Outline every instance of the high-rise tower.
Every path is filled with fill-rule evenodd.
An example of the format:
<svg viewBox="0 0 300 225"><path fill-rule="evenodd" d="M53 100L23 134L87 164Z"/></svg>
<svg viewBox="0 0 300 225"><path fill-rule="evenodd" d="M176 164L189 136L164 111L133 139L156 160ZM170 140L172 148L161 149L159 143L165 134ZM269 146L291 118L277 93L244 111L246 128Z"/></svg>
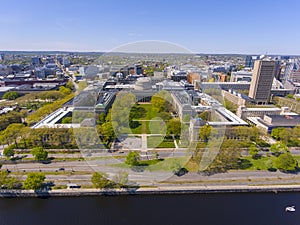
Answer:
<svg viewBox="0 0 300 225"><path fill-rule="evenodd" d="M250 87L249 96L255 100L257 104L268 104L270 97L271 88L272 88L273 79L277 70L277 65L278 65L277 61L269 60L256 60L254 64L254 67L252 79Z"/></svg>

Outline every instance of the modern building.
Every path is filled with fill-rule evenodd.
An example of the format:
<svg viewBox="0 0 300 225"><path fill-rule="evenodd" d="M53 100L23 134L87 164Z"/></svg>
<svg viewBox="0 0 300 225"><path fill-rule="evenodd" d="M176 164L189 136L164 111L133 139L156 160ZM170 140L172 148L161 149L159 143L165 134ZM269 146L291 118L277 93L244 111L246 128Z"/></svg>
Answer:
<svg viewBox="0 0 300 225"><path fill-rule="evenodd" d="M252 72L250 71L245 71L241 70L243 71L239 71L233 72L231 73L230 82L251 82L252 78Z"/></svg>
<svg viewBox="0 0 300 225"><path fill-rule="evenodd" d="M269 60L256 60L254 64L254 67L252 79L249 92L249 97L254 99L255 100L257 104L268 104L270 97L271 90L273 81L275 74L277 71L277 65L278 65L277 61Z"/></svg>
<svg viewBox="0 0 300 225"><path fill-rule="evenodd" d="M256 59L257 61L259 58L259 56L255 55L256 56L252 55L248 55L247 57L246 55L245 63L245 67L252 68L254 67L254 63Z"/></svg>
<svg viewBox="0 0 300 225"><path fill-rule="evenodd" d="M295 127L296 126L300 123L300 116L298 115L290 115L292 116L286 115L265 115L263 118L263 119L259 117L250 117L249 116L248 121L262 130L263 130L266 132L271 133L272 129L280 127L291 128Z"/></svg>

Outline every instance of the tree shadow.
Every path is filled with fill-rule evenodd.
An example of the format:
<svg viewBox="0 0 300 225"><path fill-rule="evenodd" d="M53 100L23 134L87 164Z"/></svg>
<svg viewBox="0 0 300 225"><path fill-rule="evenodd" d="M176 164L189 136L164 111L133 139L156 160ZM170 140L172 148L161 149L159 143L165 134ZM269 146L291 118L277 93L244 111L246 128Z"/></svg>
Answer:
<svg viewBox="0 0 300 225"><path fill-rule="evenodd" d="M180 170L175 173L174 174L179 177L184 175L188 173L189 171L185 168L181 168Z"/></svg>

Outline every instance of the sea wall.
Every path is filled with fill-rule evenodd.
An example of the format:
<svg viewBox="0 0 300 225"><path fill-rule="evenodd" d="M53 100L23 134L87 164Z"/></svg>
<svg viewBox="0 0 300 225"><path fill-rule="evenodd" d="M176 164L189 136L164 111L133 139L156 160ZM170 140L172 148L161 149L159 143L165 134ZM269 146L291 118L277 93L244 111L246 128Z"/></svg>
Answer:
<svg viewBox="0 0 300 225"><path fill-rule="evenodd" d="M146 188L142 188L134 189L136 188L122 189L110 190L88 189L66 189L62 190L40 191L16 190L0 190L0 197L6 198L25 197L60 197L99 196L107 196L130 195L143 195L166 194L191 194L214 193L236 193L267 192L271 192L275 193L280 192L300 192L300 185L274 185L272 186L204 186L170 187Z"/></svg>

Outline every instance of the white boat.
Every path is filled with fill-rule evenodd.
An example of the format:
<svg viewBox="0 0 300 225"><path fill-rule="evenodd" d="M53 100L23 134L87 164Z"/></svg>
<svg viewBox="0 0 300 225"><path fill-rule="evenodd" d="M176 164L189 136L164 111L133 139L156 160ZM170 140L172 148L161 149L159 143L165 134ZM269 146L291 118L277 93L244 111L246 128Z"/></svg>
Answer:
<svg viewBox="0 0 300 225"><path fill-rule="evenodd" d="M291 212L295 212L296 211L295 206L289 206L287 207L286 207L285 211Z"/></svg>

